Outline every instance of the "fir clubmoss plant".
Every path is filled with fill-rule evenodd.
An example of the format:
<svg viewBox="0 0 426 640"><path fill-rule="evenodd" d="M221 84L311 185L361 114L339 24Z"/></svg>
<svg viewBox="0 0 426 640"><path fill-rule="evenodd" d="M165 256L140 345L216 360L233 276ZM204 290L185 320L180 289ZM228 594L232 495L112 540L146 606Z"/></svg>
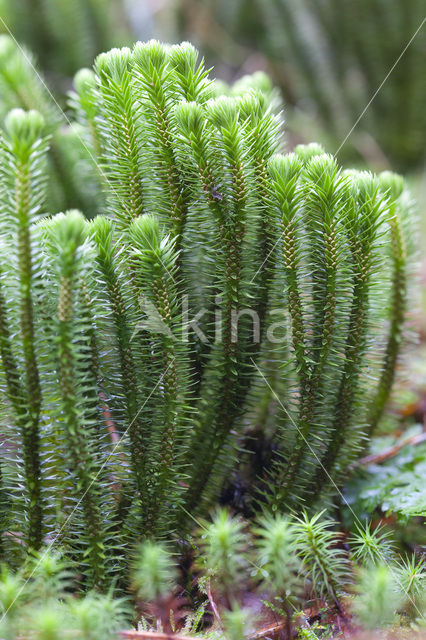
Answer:
<svg viewBox="0 0 426 640"><path fill-rule="evenodd" d="M396 567L396 578L399 590L401 591L405 604L405 610L409 617L425 624L425 619L424 615L426 600L426 571L424 557L421 557L419 561L414 554L410 557L403 558Z"/></svg>
<svg viewBox="0 0 426 640"><path fill-rule="evenodd" d="M293 356L287 364L289 382L294 378L297 391L296 415L281 403L284 445L288 450L284 466L280 457L272 474L272 503L277 509L299 494L312 504L325 483L337 478L361 444L363 431L352 427L354 419L367 424L366 434L371 435L378 422L391 389L395 368L396 343L400 344L407 283L407 257L402 248L404 229L394 214L401 192L387 185L398 183L398 176L383 174L379 179L367 173L341 172L332 157L323 154L318 146L298 147L293 154L273 157L270 162L272 201L282 234L282 264L289 316ZM385 347L375 361L379 377L378 388L365 386L362 373L373 322L377 322L377 292L374 288L377 269L392 274L390 317L390 329ZM387 256L380 244L384 233L392 243L392 252ZM293 430L293 439L290 446L288 436ZM361 392L367 396L360 405ZM365 405L370 406L369 413L365 414Z"/></svg>
<svg viewBox="0 0 426 640"><path fill-rule="evenodd" d="M253 623L249 611L236 606L235 607L224 612L224 637L228 640L242 640L249 635L250 627Z"/></svg>
<svg viewBox="0 0 426 640"><path fill-rule="evenodd" d="M40 215L43 205L44 163L46 152L46 143L43 139L43 118L38 112L32 111L25 113L21 110L12 110L6 119L7 142L3 142L4 166L4 178L3 191L6 201L3 208L3 224L8 231L6 237L12 245L12 258L15 262L17 279L16 321L19 338L13 340L10 331L10 318L7 319L5 293L1 292L2 319L1 350L2 358L6 363L6 394L15 414L22 444L23 469L27 491L28 537L28 547L36 549L41 545L43 511L41 491L40 429L42 395L39 368L36 356L36 331L34 321L34 297L36 296L40 265L37 261L37 253L29 226ZM22 365L19 373L17 357Z"/></svg>
<svg viewBox="0 0 426 640"><path fill-rule="evenodd" d="M391 264L390 319L389 333L376 394L372 400L368 424L367 436L371 437L382 415L393 384L400 343L402 339L402 333L406 308L409 256L410 251L409 240L404 235L404 225L406 225L406 213L409 208L404 192L404 184L402 178L396 174L386 171L380 174L380 189L389 196L390 204L387 214L391 240L391 250L390 254Z"/></svg>
<svg viewBox="0 0 426 640"><path fill-rule="evenodd" d="M294 525L289 518L282 516L265 516L260 519L258 528L254 529L259 558L259 564L261 568L261 574L270 592L275 594L278 601L278 607L285 613L287 635L291 637L291 620L293 608L300 598L303 592L304 582L302 561L298 554L297 535Z"/></svg>
<svg viewBox="0 0 426 640"><path fill-rule="evenodd" d="M92 71L79 72L71 102L93 156L99 159L108 213L89 222L75 209L52 217L44 208L45 165L48 142L39 114L14 111L8 116L0 163L2 243L10 253L0 255L0 311L3 417L12 446L2 462L1 524L5 558L40 547L45 538L65 543L71 556L79 559L85 585L105 588L113 581L121 586L136 540L186 534L194 516L214 500L232 465L251 407L274 375L283 394L274 398L274 457L269 471L252 489L252 498L281 512L301 502L311 503L331 484L338 482L380 417L391 387L404 314L406 270L403 243L407 229L407 197L397 176L343 171L318 145L297 148L293 154L281 155L280 119L271 95L249 86L249 80L232 95L220 96L189 42L171 47L151 42L99 55ZM310 558L327 590L337 596L336 576L327 572L327 558ZM297 527L313 536L324 533L316 520L304 519ZM13 534L25 537L22 548L13 543ZM379 383L370 382L366 371L374 371ZM381 270L380 289L374 286Z"/></svg>
<svg viewBox="0 0 426 640"><path fill-rule="evenodd" d="M350 567L343 552L335 551L339 536L333 529L333 522L324 518L319 514L310 520L306 517L304 522L291 517L267 515L260 518L258 524L249 528L246 523L220 509L210 522L204 522L199 535L200 553L200 564L205 570L220 610L228 613L237 610L247 588L255 587L267 607L284 618L287 636L291 637L293 628L293 616L307 590L315 598L324 598L338 604L338 597L331 586L331 582L342 591L350 576Z"/></svg>
<svg viewBox="0 0 426 640"><path fill-rule="evenodd" d="M300 594L300 576L302 572L301 561L298 555L298 550L296 530L292 521L284 516L268 516L261 517L258 527L254 529L262 574L276 593L289 599Z"/></svg>
<svg viewBox="0 0 426 640"><path fill-rule="evenodd" d="M95 584L101 584L105 577L106 571L105 565L107 526L102 507L102 461L96 441L96 433L98 416L97 407L98 398L93 396L93 388L97 382L97 366L90 362L91 336L90 328L85 323L86 319L83 314L79 322L75 322L76 311L85 275L82 265L84 254L82 250L85 238L85 223L82 214L71 210L66 216L55 219L49 231L59 258L55 266L59 285L58 294L56 326L54 330L57 346L58 379L60 390L59 410L63 418L63 429L66 463L75 481L76 499L81 503L87 536L87 547L85 554ZM82 349L87 348L87 359L82 361L74 346L79 342ZM82 332L86 339L81 339Z"/></svg>

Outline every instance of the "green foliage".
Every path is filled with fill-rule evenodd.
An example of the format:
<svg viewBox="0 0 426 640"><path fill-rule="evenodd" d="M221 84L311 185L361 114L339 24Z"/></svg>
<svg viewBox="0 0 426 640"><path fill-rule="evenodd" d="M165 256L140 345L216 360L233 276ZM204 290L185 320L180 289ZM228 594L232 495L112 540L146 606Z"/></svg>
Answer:
<svg viewBox="0 0 426 640"><path fill-rule="evenodd" d="M409 614L415 618L422 617L425 610L426 598L426 571L425 562L422 556L418 562L414 554L412 556L402 560L397 567L397 578L398 586L405 598L405 604Z"/></svg>
<svg viewBox="0 0 426 640"><path fill-rule="evenodd" d="M244 529L245 523L238 519L229 515L225 510L220 510L213 518L212 522L205 522L199 534L201 558L206 569L214 575L217 590L225 590L230 587L236 594L238 585L249 577L250 564L259 570L256 576L261 582L260 589L288 601L297 601L302 594L306 579L310 581L313 594L330 598L336 600L350 578L350 567L347 556L339 546L340 534L336 532L334 522L323 517L323 513L317 514L310 519L305 515L303 519L293 518L265 516L250 530ZM254 550L251 542L254 535Z"/></svg>
<svg viewBox="0 0 426 640"><path fill-rule="evenodd" d="M239 622L241 613L238 603L244 602L244 594L256 588L267 606L287 620L287 634L291 633L297 616L291 615L302 607L306 593L322 602L333 604L339 610L347 601L363 629L378 629L397 622L399 615L403 624L413 624L416 619L421 620L424 614L425 582L423 557L402 558L390 547L389 536L384 535L380 528L374 534L369 524L349 538L349 551L342 543L342 536L336 529L335 523L321 513L309 518L263 516L257 524L244 528L244 540L240 536L244 523L221 510L213 518L213 523L205 523L200 531L199 559L196 564L203 566L209 577L220 612L230 612ZM226 596L228 589L231 584L232 599ZM303 636L301 627L298 632L304 637L309 637L310 628ZM210 552L214 543L215 553Z"/></svg>
<svg viewBox="0 0 426 640"><path fill-rule="evenodd" d="M252 531L256 536L256 545L259 556L259 564L261 568L263 579L267 582L270 589L286 599L291 600L291 598L300 596L303 578L302 562L298 554L297 534L294 525L287 517L266 515L259 520L259 526Z"/></svg>
<svg viewBox="0 0 426 640"><path fill-rule="evenodd" d="M30 232L30 226L40 215L43 206L45 177L43 169L46 152L46 142L41 139L44 123L41 115L33 110L27 113L17 108L9 113L5 124L8 137L3 146L5 164L3 189L7 190L7 198L2 211L2 219L7 231L5 236L12 244L17 273L17 298L16 305L18 340L12 341L10 327L7 323L6 296L2 286L0 300L2 320L1 351L2 358L6 365L6 395L15 413L23 448L23 467L27 489L28 529L28 547L36 549L41 545L43 510L41 493L40 426L42 395L39 369L36 356L36 330L34 320L34 297L37 292L37 284L40 265ZM23 371L19 372L17 358L20 362ZM18 341L19 354L15 353Z"/></svg>
<svg viewBox="0 0 426 640"><path fill-rule="evenodd" d="M384 531L382 526L378 526L373 530L368 522L363 529L360 525L356 525L356 531L351 540L352 558L361 565L376 565L391 561L393 558L392 541L390 539L390 531Z"/></svg>
<svg viewBox="0 0 426 640"><path fill-rule="evenodd" d="M312 579L309 566L305 565L302 558L307 554L306 549L298 541L297 521L281 516L273 517L269 515L261 517L258 523L250 527L238 518L232 516L225 510L221 509L213 517L212 521L203 522L197 540L198 556L195 565L203 568L208 587L206 594L213 593L220 612L214 611L215 617L223 617L225 636L243 637L248 624L252 624L253 612L241 606L244 601L246 591L258 591L265 606L286 619L287 634L291 632L293 612L301 602L302 596L308 583ZM317 583L312 580L311 594L320 596ZM328 540L325 545L331 546Z"/></svg>
<svg viewBox="0 0 426 640"><path fill-rule="evenodd" d="M234 608L225 612L224 615L225 638L228 640L242 640L247 637L251 623L249 612L235 606Z"/></svg>
<svg viewBox="0 0 426 640"><path fill-rule="evenodd" d="M18 637L99 639L115 637L130 624L130 618L141 630L170 632L182 634L200 634L200 623L210 603L217 621L208 628L204 617L202 632L204 638L222 637L239 640L248 636L256 624L256 608L250 604L258 592L264 604L281 617L287 618L287 634L298 632L301 637L316 637L315 633L304 620L304 591L321 602L321 607L330 614L329 604L340 605L343 596L363 629L375 631L399 621L403 626L421 624L425 594L425 575L423 562L414 557L391 564L381 563L360 566L352 561L356 544L351 542L351 553L336 551L341 539L330 521L318 515L302 524L299 519L265 516L252 527L222 510L217 512L212 521L206 521L194 540L196 553L194 568L200 592L204 592L203 584L207 584L208 601L201 602L194 612L182 608L183 602L173 596L177 591L177 559L164 544L148 541L142 544L133 560L132 583L136 595L138 607L132 618L128 603L121 599L92 592L79 599L73 591L78 575L74 569L61 555L44 550L30 557L17 573L13 573L4 567L0 576L0 632L6 640ZM339 580L339 600L326 585L323 570L325 565ZM205 577L200 577L199 568L203 567ZM342 571L342 557L346 564Z"/></svg>
<svg viewBox="0 0 426 640"><path fill-rule="evenodd" d="M169 593L174 585L176 577L176 572L172 556L163 545L147 541L140 548L133 575L133 584L137 588L139 596L146 601L153 601Z"/></svg>
<svg viewBox="0 0 426 640"><path fill-rule="evenodd" d="M309 504L313 504L325 482L338 478L362 441L352 427L354 418L369 425L368 434L372 433L383 411L383 399L389 395L395 368L396 344L400 344L406 292L407 258L395 244L391 259L379 247L386 225L390 231L397 222L393 212L403 196L386 188L386 175L378 180L368 173L341 172L332 157L324 155L317 146L296 149L294 154L272 157L270 167L274 199L283 239L282 252L287 304L290 317L292 360L286 364L288 385L299 399L281 406L281 421L286 426L283 430L283 446L287 449L286 466L279 457L271 473L272 506L279 509L300 494ZM390 273L392 280L390 315L392 324L383 353L375 363L380 382L377 391L366 385L363 373L367 354L368 336L379 308L375 277L378 270ZM315 440L311 440L312 425L316 425ZM363 415L365 404L370 405L369 415ZM403 231L399 224L397 236Z"/></svg>
<svg viewBox="0 0 426 640"><path fill-rule="evenodd" d="M301 627L298 631L298 635L301 639L310 640L318 640L318 637L312 629L308 628Z"/></svg>
<svg viewBox="0 0 426 640"><path fill-rule="evenodd" d="M253 87L213 98L214 88L189 42L173 47L151 42L100 54L93 70L79 72L71 100L91 153L99 158L108 213L89 222L76 210L44 216L47 150L53 129L33 112L12 111L7 118L0 163L2 242L9 250L0 256L0 345L4 425L19 455L9 455L2 466L1 525L4 532L19 531L25 536L22 548L4 535L5 557L10 561L41 546L45 535L66 545L69 556L79 561L85 587L124 586L134 544L148 538L182 536L217 495L235 460L235 452L261 389L275 374L284 395L275 397L273 459L266 475L252 486L251 499L282 512L303 501L311 505L333 483L338 482L378 420L390 390L400 340L394 341L394 327L401 333L406 287L405 253L401 249L407 230L407 196L398 177L340 170L335 160L315 145L281 156L280 123L270 96ZM339 552L329 557L330 524L306 516L295 525L301 557L319 591L337 597L339 576L346 570ZM236 576L244 533L239 523L223 512L206 533L206 554L217 563L227 590ZM259 533L271 554L264 557L273 581L279 582L277 539L286 530L282 520L268 522L274 537ZM279 338L275 337L274 312L284 316ZM372 420L372 406L381 406Z"/></svg>
<svg viewBox="0 0 426 640"><path fill-rule="evenodd" d="M0 635L6 640L13 640L18 637L29 637L41 640L55 640L76 638L80 640L112 640L116 638L119 631L128 625L129 611L127 604L120 598L113 599L111 594L102 596L91 591L84 598L78 599L69 590L71 574L60 558L44 551L15 574L4 568L0 577Z"/></svg>
<svg viewBox="0 0 426 640"><path fill-rule="evenodd" d="M387 515L393 514L401 524L405 525L410 518L424 517L426 513L426 501L424 487L424 475L426 471L426 444L418 444L414 446L404 446L394 457L379 464L370 465L364 469L360 469L357 474L347 485L346 494L349 502L356 512L370 514L376 510ZM401 444L409 438L421 433L421 427L416 426L406 430L400 437L390 436L380 436L373 440L372 453L379 453L389 447Z"/></svg>
<svg viewBox="0 0 426 640"><path fill-rule="evenodd" d="M9 110L15 107L21 107L25 109L36 108L41 112L49 126L53 128L60 118L55 105L43 85L43 80L38 73L33 55L25 49L21 50L14 40L8 35L1 34L0 39L0 81L2 90L1 109L1 115L2 121Z"/></svg>
<svg viewBox="0 0 426 640"><path fill-rule="evenodd" d="M222 509L217 513L212 522L205 522L201 534L200 540L203 560L209 570L218 575L216 579L219 589L229 595L240 581L243 573L247 568L245 554L248 542L248 538L244 531L244 523L238 519L230 516L226 510Z"/></svg>
<svg viewBox="0 0 426 640"><path fill-rule="evenodd" d="M377 629L396 622L398 613L403 613L405 619L412 623L417 619L424 621L424 608L426 592L424 558L413 555L411 558L398 557L387 533L379 526L374 532L368 523L363 531L360 527L350 541L351 557L356 563L356 572L355 595L352 604L352 609L365 629Z"/></svg>
<svg viewBox="0 0 426 640"><path fill-rule="evenodd" d="M392 623L395 619L396 612L401 605L403 601L401 593L398 591L394 573L390 567L383 565L373 566L361 569L356 589L357 595L353 602L353 610L360 623L365 629L374 630L384 627Z"/></svg>
<svg viewBox="0 0 426 640"><path fill-rule="evenodd" d="M56 325L55 329L57 348L58 378L60 390L59 410L63 418L63 431L66 463L76 482L75 486L76 498L82 506L87 535L87 548L85 552L94 585L102 583L105 579L106 568L105 563L107 531L108 526L103 515L102 504L105 499L103 495L102 478L103 464L93 438L97 425L97 415L93 413L93 404L97 402L91 387L96 381L91 374L98 373L80 362L74 346L82 333L87 335L86 349L90 349L90 333L84 323L85 317L78 326L73 322L76 314L76 299L83 283L84 273L81 261L84 254L82 250L85 237L85 222L82 214L77 211L71 211L53 221L49 230L59 258L56 266L57 278L59 282Z"/></svg>
<svg viewBox="0 0 426 640"><path fill-rule="evenodd" d="M390 306L391 304L391 324L377 391L370 410L368 435L370 438L377 426L382 415L394 381L395 371L399 348L402 337L403 327L406 308L407 292L408 257L410 254L409 239L404 236L404 227L406 220L407 203L403 204L404 200L404 185L400 176L391 172L387 171L380 174L380 187L383 192L389 195L391 202L388 214L393 251L392 252L392 281Z"/></svg>
<svg viewBox="0 0 426 640"><path fill-rule="evenodd" d="M347 560L342 550L337 547L339 536L332 530L333 522L325 519L321 519L322 513L317 514L310 518L305 513L302 518L296 520L295 528L296 536L296 547L304 565L306 571L312 581L314 590L318 593L329 596L336 601L339 594L348 577L349 568Z"/></svg>
<svg viewBox="0 0 426 640"><path fill-rule="evenodd" d="M64 596L66 591L70 589L72 581L72 574L65 560L58 551L52 551L48 552L42 550L27 558L25 572L25 577L30 577L32 587L37 593L41 599L49 599L60 598Z"/></svg>

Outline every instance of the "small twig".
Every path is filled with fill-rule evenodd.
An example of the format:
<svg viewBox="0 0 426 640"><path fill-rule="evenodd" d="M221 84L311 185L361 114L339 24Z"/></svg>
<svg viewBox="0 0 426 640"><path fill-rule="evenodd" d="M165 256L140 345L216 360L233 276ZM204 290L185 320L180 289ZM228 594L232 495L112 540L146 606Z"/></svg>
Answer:
<svg viewBox="0 0 426 640"><path fill-rule="evenodd" d="M265 637L269 637L277 635L286 628L286 621L278 624L271 625L264 628L254 634L249 636L247 640L259 640Z"/></svg>
<svg viewBox="0 0 426 640"><path fill-rule="evenodd" d="M374 464L379 464L397 455L402 448L409 445L413 446L426 441L426 432L422 432L390 447L379 453L366 456L357 461L348 468L351 469L361 466L365 467Z"/></svg>
<svg viewBox="0 0 426 640"><path fill-rule="evenodd" d="M122 637L128 640L135 640L144 638L150 640L198 640L193 636L186 636L177 634L152 631L121 631L120 634Z"/></svg>
<svg viewBox="0 0 426 640"><path fill-rule="evenodd" d="M144 638L148 640L197 640L197 638L178 634L169 634L161 632L151 631L123 631L119 634L127 640L136 640ZM285 627L285 622L279 624L267 626L254 634L249 636L247 640L260 640L263 638L278 635Z"/></svg>
<svg viewBox="0 0 426 640"><path fill-rule="evenodd" d="M206 585L206 594L208 598L211 607L214 615L221 626L223 624L222 623L218 609L212 595L210 586L210 582L211 581L207 580Z"/></svg>
<svg viewBox="0 0 426 640"><path fill-rule="evenodd" d="M119 442L120 438L118 433L114 422L112 418L111 412L107 404L107 401L104 393L100 392L99 395L102 405L102 411L107 428L113 445Z"/></svg>

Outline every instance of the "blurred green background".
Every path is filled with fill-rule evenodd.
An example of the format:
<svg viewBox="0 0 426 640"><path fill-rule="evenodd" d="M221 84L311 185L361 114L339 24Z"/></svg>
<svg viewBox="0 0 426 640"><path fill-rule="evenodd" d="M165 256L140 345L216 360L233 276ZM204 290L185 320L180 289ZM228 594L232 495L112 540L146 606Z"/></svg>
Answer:
<svg viewBox="0 0 426 640"><path fill-rule="evenodd" d="M392 167L400 171L417 171L424 166L426 142L426 30L425 26L426 6L423 0L0 0L1 31L10 30L19 42L24 43L33 53L56 90L67 90L67 80L81 67L90 65L98 52L139 39L191 40L204 54L208 64L215 66L217 76L230 81L243 74L260 69L267 71L282 91L290 143L316 138L344 159L363 161L377 168Z"/></svg>
<svg viewBox="0 0 426 640"><path fill-rule="evenodd" d="M74 74L81 67L90 66L98 53L109 48L152 38L175 42L188 38L198 47L218 77L230 83L246 73L264 69L281 91L285 118L287 150L301 142L320 141L329 152L336 153L341 163L367 167L377 170L391 168L405 174L419 203L419 263L416 270L421 285L413 295L410 322L425 344L426 338L426 263L423 245L426 234L426 6L425 0L0 0L0 31L10 37L0 42L0 120L10 107L38 108L47 116L53 130L52 176L61 176L60 180L52 180L51 206L57 209L74 206L96 213L102 206L90 177L95 171L79 146L78 125L69 128L40 79L34 76L30 65L35 64L61 107L65 109ZM415 364L415 385L422 399L426 398L425 365ZM425 361L421 349L414 347L410 359L417 363ZM10 41L11 36L25 47L25 53L14 51Z"/></svg>

